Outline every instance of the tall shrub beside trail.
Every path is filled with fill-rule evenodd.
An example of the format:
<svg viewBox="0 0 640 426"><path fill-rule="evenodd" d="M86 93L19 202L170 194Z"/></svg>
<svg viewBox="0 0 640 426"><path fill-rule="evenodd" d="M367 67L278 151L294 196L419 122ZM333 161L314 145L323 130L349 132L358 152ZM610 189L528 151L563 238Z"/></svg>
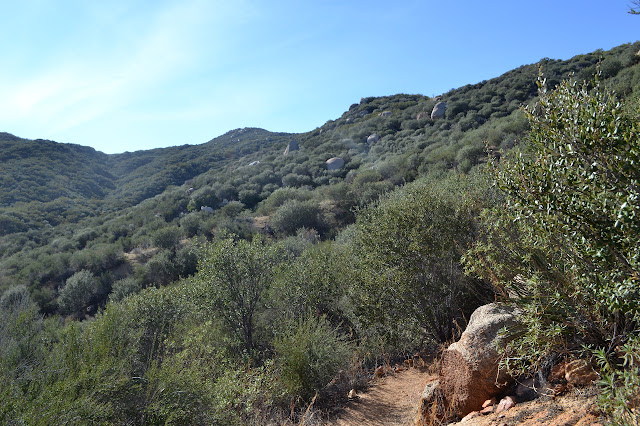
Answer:
<svg viewBox="0 0 640 426"><path fill-rule="evenodd" d="M636 102L627 105L595 81L590 85L570 81L564 82L551 92L546 89L544 80L539 80L540 102L524 110L532 127L527 145L493 168L496 182L506 196L506 205L484 214L481 241L465 256L468 271L491 280L507 300L513 301L522 308L527 331L513 342L505 351L519 354L510 358L512 367L524 370L538 363L544 355L553 350L577 350L588 343L604 349L603 356L611 358L615 348L629 343L632 335L637 333L640 316L640 153L638 106Z"/></svg>
<svg viewBox="0 0 640 426"><path fill-rule="evenodd" d="M352 293L358 316L364 328L376 328L379 335L390 334L392 338L428 338L443 342L452 338L458 323L462 326L466 317L491 294L491 289L481 280L465 276L459 259L476 236L476 217L489 200L481 182L467 177L457 176L437 181L417 181L385 196L371 206L359 212L352 244L358 260L359 273L353 284Z"/></svg>

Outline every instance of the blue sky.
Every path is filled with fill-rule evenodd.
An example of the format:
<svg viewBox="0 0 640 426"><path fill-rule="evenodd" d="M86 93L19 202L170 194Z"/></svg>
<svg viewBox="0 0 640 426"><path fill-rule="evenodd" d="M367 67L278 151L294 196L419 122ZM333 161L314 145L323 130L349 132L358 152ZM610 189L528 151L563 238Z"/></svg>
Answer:
<svg viewBox="0 0 640 426"><path fill-rule="evenodd" d="M39 138L91 146L108 154L175 145L202 143L237 127L261 127L272 131L307 132L340 115L362 97L407 93L434 96L456 87L492 78L521 65L533 63L545 57L559 59L640 40L640 17L627 14L629 2L622 0L455 1L407 0L368 1L192 0L170 1L0 0L3 24L0 30L0 130L31 139Z"/></svg>

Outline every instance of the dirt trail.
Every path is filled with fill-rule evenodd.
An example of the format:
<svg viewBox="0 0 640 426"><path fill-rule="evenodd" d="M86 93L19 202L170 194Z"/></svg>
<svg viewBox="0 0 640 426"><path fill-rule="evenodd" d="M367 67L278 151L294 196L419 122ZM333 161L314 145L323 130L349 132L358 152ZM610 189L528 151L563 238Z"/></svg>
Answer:
<svg viewBox="0 0 640 426"><path fill-rule="evenodd" d="M399 426L411 425L416 415L421 395L427 382L434 378L428 374L426 369L410 368L384 377L375 379L371 387L349 403L349 404L339 416L328 424L340 426Z"/></svg>
<svg viewBox="0 0 640 426"><path fill-rule="evenodd" d="M429 374L427 369L412 368L381 378L375 379L368 390L360 394L335 418L327 422L326 425L349 426L402 426L413 425L422 393L426 384L436 378L433 374ZM505 413L480 416L461 423L465 426L537 426L541 425L554 426L573 426L602 425L602 420L595 404L596 390L594 386L586 388L575 389L556 399L542 398L517 405Z"/></svg>

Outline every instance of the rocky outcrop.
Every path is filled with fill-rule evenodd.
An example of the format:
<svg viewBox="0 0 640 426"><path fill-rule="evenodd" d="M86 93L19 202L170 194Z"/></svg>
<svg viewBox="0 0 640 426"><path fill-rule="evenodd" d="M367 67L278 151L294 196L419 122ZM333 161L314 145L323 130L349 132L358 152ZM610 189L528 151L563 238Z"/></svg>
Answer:
<svg viewBox="0 0 640 426"><path fill-rule="evenodd" d="M338 157L334 157L326 161L327 170L337 170L341 168L345 165L345 161L342 158Z"/></svg>
<svg viewBox="0 0 640 426"><path fill-rule="evenodd" d="M445 103L447 102L438 102L434 107L431 114L431 119L436 119L443 118L445 114L447 104Z"/></svg>
<svg viewBox="0 0 640 426"><path fill-rule="evenodd" d="M387 110L385 111L384 111L380 113L379 114L380 117L385 117L390 116L392 115L392 111Z"/></svg>
<svg viewBox="0 0 640 426"><path fill-rule="evenodd" d="M419 120L426 119L430 117L430 114L427 112L421 112L417 114L416 119Z"/></svg>
<svg viewBox="0 0 640 426"><path fill-rule="evenodd" d="M379 136L377 133L373 133L367 138L367 142L368 144L372 144L378 141L380 137Z"/></svg>
<svg viewBox="0 0 640 426"><path fill-rule="evenodd" d="M285 157L286 156L290 154L291 152L299 150L299 145L297 141L293 140L291 140L287 146L284 152Z"/></svg>

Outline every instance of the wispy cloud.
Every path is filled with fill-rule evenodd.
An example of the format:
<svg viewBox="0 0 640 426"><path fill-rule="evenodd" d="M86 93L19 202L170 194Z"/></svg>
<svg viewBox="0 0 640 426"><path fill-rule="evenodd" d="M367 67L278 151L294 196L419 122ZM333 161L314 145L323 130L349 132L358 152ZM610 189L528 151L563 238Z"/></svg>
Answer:
<svg viewBox="0 0 640 426"><path fill-rule="evenodd" d="M123 38L116 24L122 17L115 14L108 15L111 22L111 35L82 42L83 46L92 46L92 51L85 49L83 57L70 57L61 46L58 62L43 64L40 70L24 70L18 75L3 76L0 82L0 123L8 130L11 123L27 123L40 132L55 134L142 100L151 93L161 92L164 84L195 68L198 64L203 38L208 40L208 52L215 52L218 47L215 43L223 37L211 37L211 28L222 31L226 21L224 14L236 13L210 2L193 0L168 5L138 16L134 22L128 22L124 41L113 45L111 39ZM99 11L93 10L93 16L100 16ZM104 26L110 22L100 22ZM94 32L91 37L98 37Z"/></svg>

